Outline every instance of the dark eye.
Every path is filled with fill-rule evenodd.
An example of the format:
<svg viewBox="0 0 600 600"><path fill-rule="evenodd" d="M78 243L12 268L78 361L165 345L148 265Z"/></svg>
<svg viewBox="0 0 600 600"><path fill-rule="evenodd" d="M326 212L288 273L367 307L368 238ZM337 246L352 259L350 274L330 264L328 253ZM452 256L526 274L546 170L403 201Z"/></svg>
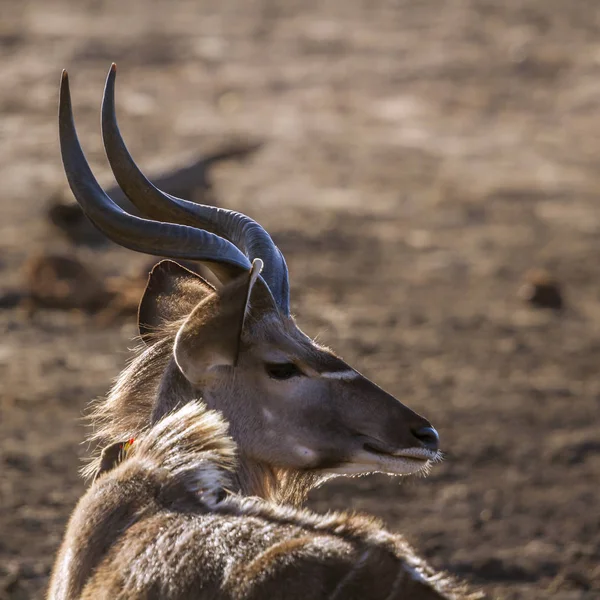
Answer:
<svg viewBox="0 0 600 600"><path fill-rule="evenodd" d="M268 375L272 378L278 380L286 380L294 377L303 375L302 371L293 363L266 363L265 368Z"/></svg>

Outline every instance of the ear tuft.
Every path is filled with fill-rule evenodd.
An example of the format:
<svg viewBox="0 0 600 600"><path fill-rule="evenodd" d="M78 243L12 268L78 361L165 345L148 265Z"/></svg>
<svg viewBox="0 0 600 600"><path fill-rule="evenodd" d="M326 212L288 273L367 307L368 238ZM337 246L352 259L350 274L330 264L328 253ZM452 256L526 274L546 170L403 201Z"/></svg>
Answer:
<svg viewBox="0 0 600 600"><path fill-rule="evenodd" d="M138 309L138 324L140 336L144 342L148 343L154 333L167 323L176 321L191 313L197 304L214 292L215 288L200 276L192 271L171 260L163 260L154 266L150 273L147 285Z"/></svg>

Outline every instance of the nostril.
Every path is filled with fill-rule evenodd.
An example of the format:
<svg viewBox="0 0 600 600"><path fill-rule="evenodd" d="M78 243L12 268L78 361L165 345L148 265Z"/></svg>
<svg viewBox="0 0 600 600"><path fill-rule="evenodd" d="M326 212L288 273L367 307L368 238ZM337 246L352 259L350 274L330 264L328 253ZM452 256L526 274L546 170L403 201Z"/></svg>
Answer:
<svg viewBox="0 0 600 600"><path fill-rule="evenodd" d="M428 427L423 427L413 431L413 435L419 440L424 447L430 450L435 451L439 450L439 436L437 432L433 427L427 426Z"/></svg>

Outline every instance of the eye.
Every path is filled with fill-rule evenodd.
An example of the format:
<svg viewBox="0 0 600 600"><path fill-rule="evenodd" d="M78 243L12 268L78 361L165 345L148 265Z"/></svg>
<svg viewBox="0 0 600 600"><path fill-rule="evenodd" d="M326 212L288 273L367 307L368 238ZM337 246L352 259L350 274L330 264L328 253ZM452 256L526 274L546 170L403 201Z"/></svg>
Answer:
<svg viewBox="0 0 600 600"><path fill-rule="evenodd" d="M303 372L293 363L265 363L265 369L269 377L278 380L286 380L293 377L302 376Z"/></svg>

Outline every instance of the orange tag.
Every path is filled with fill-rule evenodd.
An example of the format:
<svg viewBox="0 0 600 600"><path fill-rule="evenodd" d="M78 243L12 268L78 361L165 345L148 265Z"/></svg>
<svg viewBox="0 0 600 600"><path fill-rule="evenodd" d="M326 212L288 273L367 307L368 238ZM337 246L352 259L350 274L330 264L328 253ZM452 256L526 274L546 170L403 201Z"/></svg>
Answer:
<svg viewBox="0 0 600 600"><path fill-rule="evenodd" d="M122 452L126 454L129 451L135 440L135 438L130 438L127 442L123 443L121 448Z"/></svg>

